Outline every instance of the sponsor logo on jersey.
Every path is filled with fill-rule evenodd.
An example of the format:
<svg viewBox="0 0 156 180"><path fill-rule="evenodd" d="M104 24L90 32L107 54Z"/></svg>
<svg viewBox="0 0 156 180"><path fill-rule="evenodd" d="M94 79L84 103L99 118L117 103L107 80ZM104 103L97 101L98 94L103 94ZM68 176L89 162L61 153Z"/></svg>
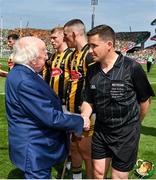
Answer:
<svg viewBox="0 0 156 180"><path fill-rule="evenodd" d="M93 83L90 87L92 89L96 89L96 87Z"/></svg>
<svg viewBox="0 0 156 180"><path fill-rule="evenodd" d="M83 75L79 72L75 70L72 70L70 74L71 76L71 80L74 81L80 79L82 76Z"/></svg>
<svg viewBox="0 0 156 180"><path fill-rule="evenodd" d="M52 72L51 76L54 77L62 74L63 70L62 72L62 69L58 68L52 68Z"/></svg>

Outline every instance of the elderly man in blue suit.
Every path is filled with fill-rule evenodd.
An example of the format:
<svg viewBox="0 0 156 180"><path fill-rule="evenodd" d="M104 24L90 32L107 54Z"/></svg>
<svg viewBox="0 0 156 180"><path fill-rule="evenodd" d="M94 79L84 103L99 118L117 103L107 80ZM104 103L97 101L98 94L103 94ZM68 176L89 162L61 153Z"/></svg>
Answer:
<svg viewBox="0 0 156 180"><path fill-rule="evenodd" d="M51 167L57 163L64 160L68 152L69 136L69 132L74 132L79 135L82 133L83 126L87 130L89 127L89 119L73 114L63 114L60 100L47 84L42 79L38 74L42 69L47 58L47 53L45 43L41 40L35 37L24 37L17 41L14 47L13 58L15 65L7 77L6 84L6 111L9 127L8 131L9 135L9 139L10 159L17 167L24 171L25 179L47 179L51 178Z"/></svg>

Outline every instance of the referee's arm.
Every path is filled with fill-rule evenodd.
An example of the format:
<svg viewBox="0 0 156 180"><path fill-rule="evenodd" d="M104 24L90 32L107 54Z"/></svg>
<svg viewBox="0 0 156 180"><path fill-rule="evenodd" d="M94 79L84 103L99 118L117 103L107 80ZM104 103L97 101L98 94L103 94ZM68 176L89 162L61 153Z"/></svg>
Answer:
<svg viewBox="0 0 156 180"><path fill-rule="evenodd" d="M132 71L133 69L132 73L132 77L135 91L136 91L138 102L140 106L140 119L142 122L146 114L150 104L151 100L151 96L155 96L154 92L149 82L146 74L142 67L138 62L137 64L134 60Z"/></svg>
<svg viewBox="0 0 156 180"><path fill-rule="evenodd" d="M90 88L89 79L89 71L87 68L87 72L85 80L85 87L83 91L82 92L82 103L80 107L81 113L81 115L87 117L88 119L91 115L93 110L93 103L92 105L93 101L93 96L91 92L89 86Z"/></svg>
<svg viewBox="0 0 156 180"><path fill-rule="evenodd" d="M92 104L89 103L85 101L84 100L81 106L81 115L88 118L91 116L92 112Z"/></svg>
<svg viewBox="0 0 156 180"><path fill-rule="evenodd" d="M141 102L140 105L140 119L142 122L148 110L151 100L151 98L148 98L145 102Z"/></svg>

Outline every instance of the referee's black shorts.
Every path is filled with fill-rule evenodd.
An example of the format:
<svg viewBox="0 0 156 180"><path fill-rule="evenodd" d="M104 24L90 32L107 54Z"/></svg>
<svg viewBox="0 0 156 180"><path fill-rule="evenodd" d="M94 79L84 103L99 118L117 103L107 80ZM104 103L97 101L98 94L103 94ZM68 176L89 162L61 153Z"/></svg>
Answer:
<svg viewBox="0 0 156 180"><path fill-rule="evenodd" d="M128 172L133 169L137 159L137 154L139 141L140 135L140 122L138 122L119 128L115 129L112 131L109 129L104 129L102 128L102 124L96 124L95 127L92 142L92 158L95 159L112 158L112 167L117 170L123 172Z"/></svg>

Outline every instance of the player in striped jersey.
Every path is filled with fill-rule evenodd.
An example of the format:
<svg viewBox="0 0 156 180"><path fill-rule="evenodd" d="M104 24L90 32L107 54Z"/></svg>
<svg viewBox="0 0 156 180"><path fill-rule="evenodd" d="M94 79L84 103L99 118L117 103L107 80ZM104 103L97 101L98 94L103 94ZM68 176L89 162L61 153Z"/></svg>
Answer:
<svg viewBox="0 0 156 180"><path fill-rule="evenodd" d="M70 79L67 92L67 108L70 112L79 113L80 113L81 97L82 92L84 85L84 81L86 74L87 69L89 65L93 63L92 58L88 53L89 48L87 44L87 41L85 33L85 28L84 24L81 20L77 19L73 19L68 22L64 25L64 34L65 40L67 43L68 47L72 48L76 48L72 55L72 58L70 66ZM91 128L88 132L84 132L82 137L77 137L74 135L72 136L71 151L72 163L73 175L73 179L81 179L82 177L82 160L86 161L85 162L87 178L91 179L92 177L91 151L91 138L93 131L93 126L91 126Z"/></svg>
<svg viewBox="0 0 156 180"><path fill-rule="evenodd" d="M52 45L55 50L55 52L51 57L46 63L43 72L43 77L46 82L47 82L60 98L63 105L65 102L65 96L66 92L67 84L69 80L69 75L68 62L70 59L72 51L68 48L66 42L64 42L64 40L63 27L55 27L55 28L51 30L51 41Z"/></svg>

